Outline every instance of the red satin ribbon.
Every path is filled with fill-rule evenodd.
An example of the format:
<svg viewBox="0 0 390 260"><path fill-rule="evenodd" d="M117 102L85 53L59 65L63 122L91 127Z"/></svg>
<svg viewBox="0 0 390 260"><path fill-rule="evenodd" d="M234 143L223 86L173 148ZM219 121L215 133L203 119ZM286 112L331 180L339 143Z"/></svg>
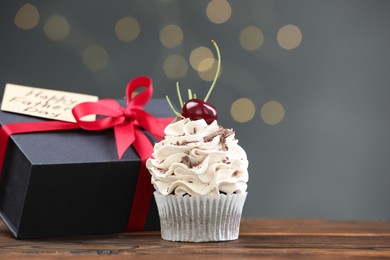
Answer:
<svg viewBox="0 0 390 260"><path fill-rule="evenodd" d="M23 133L66 130L82 128L82 129L96 131L111 128L113 127L115 136L118 158L120 159L128 148L132 145L141 159L141 166L139 172L135 193L128 223L127 230L143 230L146 220L150 203L152 197L153 187L150 182L150 176L145 166L147 158L151 155L153 149L152 145L141 129L145 130L152 134L157 140L161 140L164 128L168 123L172 121L172 118L161 118L157 119L148 113L142 110L146 103L150 100L153 93L152 80L147 77L144 76L133 79L129 83L126 90L126 98L127 102L126 107L121 107L119 103L111 99L104 99L97 102L85 102L78 105L73 108L72 112L76 120L76 123L63 122L59 121L51 121L16 123L3 125L0 129L0 171L3 164L7 145L10 135ZM84 121L82 118L89 115L98 115L104 117L93 121ZM134 97L132 97L135 90L140 87L145 87L145 89Z"/></svg>

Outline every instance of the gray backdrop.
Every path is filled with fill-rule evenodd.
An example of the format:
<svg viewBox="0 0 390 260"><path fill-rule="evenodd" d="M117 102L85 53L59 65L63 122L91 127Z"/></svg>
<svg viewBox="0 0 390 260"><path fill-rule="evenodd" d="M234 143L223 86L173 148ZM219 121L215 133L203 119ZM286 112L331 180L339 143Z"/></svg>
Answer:
<svg viewBox="0 0 390 260"><path fill-rule="evenodd" d="M246 1L228 1L232 15L225 22L215 23L208 19L207 10L210 1L181 0L127 1L103 1L91 0L75 1L1 0L0 5L0 87L7 82L24 85L93 94L103 97L122 98L126 84L134 76L147 75L153 78L155 87L154 97L163 97L168 93L175 100L175 78L168 77L163 68L167 57L178 54L184 57L188 67L177 65L176 74L182 86L191 88L201 96L205 95L210 82L204 81L187 62L192 50L202 45L212 50L209 40L214 38L220 45L223 61L221 77L210 100L219 110L219 124L235 129L241 145L246 149L250 162L249 197L243 213L248 217L315 217L345 219L389 219L390 215L390 115L390 2L385 0L271 1L250 0ZM138 21L140 31L135 40L124 42L116 37L115 28L117 21L126 15ZM183 40L179 46L171 48L163 46L159 38L161 27L173 23L182 28ZM290 24L299 28L303 40L292 49L285 49L277 40L279 29ZM246 26L256 26L262 33L261 47L251 51L245 50L239 40L240 34ZM45 33L45 26L54 14L66 19L68 31L63 39L51 40ZM96 44L106 51L96 59L103 59L103 68L89 70L83 61L86 47ZM283 107L284 115L279 123L269 124L260 116L263 106L273 100ZM239 98L248 98L252 106L248 113L255 113L241 123L233 119L231 112L232 104ZM28 2L37 9L26 8L32 18L22 14L16 19L17 13ZM28 22L37 24L28 29ZM37 21L36 9L40 15ZM268 115L273 116L272 108Z"/></svg>

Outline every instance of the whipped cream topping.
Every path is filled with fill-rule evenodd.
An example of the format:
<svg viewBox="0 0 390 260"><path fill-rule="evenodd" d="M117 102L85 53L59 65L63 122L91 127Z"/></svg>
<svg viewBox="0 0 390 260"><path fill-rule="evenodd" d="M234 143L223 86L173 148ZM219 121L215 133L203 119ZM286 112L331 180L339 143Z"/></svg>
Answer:
<svg viewBox="0 0 390 260"><path fill-rule="evenodd" d="M164 195L174 194L179 195L189 194L190 195L208 195L217 196L221 193L231 194L236 193L243 193L247 190L248 173L247 169L248 165L247 155L235 138L235 133L230 129L225 129L218 125L216 120L209 125L202 119L194 121L185 118L172 123L165 128L165 139L155 144L152 158L148 159L146 165L152 176L151 181L157 191Z"/></svg>

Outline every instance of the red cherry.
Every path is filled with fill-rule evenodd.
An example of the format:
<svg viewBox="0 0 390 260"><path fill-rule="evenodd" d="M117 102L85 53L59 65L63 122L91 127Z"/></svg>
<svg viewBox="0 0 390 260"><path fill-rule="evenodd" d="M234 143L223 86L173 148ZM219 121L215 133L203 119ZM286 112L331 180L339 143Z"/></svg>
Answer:
<svg viewBox="0 0 390 260"><path fill-rule="evenodd" d="M196 120L203 119L208 123L206 124L211 124L213 121L217 119L217 111L215 107L210 104L207 103L202 100L196 99L189 99L183 106L181 115L184 117L189 118L192 120Z"/></svg>

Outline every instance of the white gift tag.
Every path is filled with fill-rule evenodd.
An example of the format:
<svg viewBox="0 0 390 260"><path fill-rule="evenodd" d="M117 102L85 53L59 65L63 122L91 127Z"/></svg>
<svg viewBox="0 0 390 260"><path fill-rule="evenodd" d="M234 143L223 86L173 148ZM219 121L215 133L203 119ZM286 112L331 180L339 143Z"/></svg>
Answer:
<svg viewBox="0 0 390 260"><path fill-rule="evenodd" d="M97 96L88 95L69 92L45 89L11 84L7 83L5 89L1 106L1 110L11 112L33 116L69 122L76 122L71 111L74 106L80 103L92 101L95 102L99 99ZM95 115L83 118L83 120L95 120Z"/></svg>

